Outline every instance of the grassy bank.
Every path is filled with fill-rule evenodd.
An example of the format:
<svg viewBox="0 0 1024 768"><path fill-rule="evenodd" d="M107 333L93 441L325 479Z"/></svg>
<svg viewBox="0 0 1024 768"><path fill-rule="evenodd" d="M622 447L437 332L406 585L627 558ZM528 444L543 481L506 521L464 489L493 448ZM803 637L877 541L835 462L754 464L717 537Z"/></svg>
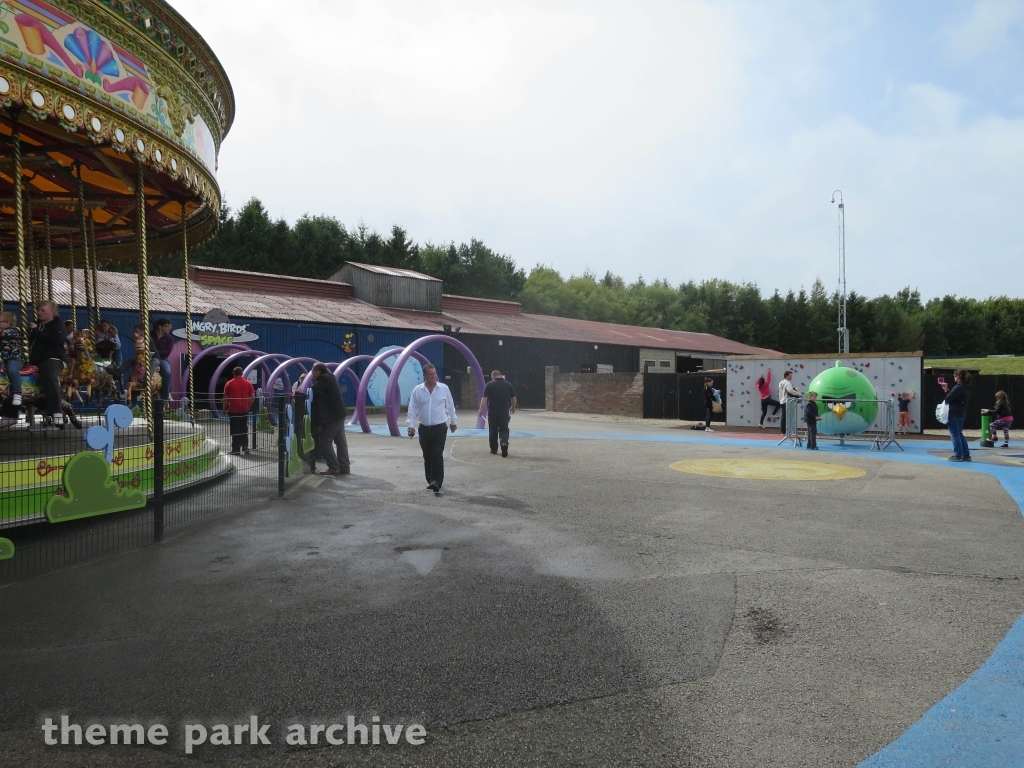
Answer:
<svg viewBox="0 0 1024 768"><path fill-rule="evenodd" d="M936 359L925 359L924 363L925 367L931 365L941 367L963 368L972 370L979 369L981 374L986 375L1011 374L1024 374L1024 357L986 358Z"/></svg>

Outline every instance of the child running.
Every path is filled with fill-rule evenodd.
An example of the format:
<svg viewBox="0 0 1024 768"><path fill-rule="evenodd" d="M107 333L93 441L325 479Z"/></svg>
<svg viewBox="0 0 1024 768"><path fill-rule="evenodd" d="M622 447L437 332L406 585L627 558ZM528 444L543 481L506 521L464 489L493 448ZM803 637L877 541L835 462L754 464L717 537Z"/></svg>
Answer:
<svg viewBox="0 0 1024 768"><path fill-rule="evenodd" d="M995 394L996 401L992 409L983 409L981 413L988 413L996 418L989 424L989 437L990 441L995 442L997 433L1000 428L1004 431L1004 443L998 447L1003 448L1009 448L1009 431L1013 421L1010 405L1007 395L1005 391L1000 391Z"/></svg>

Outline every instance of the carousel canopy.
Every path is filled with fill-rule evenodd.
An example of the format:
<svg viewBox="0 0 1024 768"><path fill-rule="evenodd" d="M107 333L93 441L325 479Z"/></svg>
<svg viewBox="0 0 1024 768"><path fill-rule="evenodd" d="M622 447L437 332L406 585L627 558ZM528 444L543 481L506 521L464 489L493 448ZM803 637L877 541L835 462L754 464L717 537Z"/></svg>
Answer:
<svg viewBox="0 0 1024 768"><path fill-rule="evenodd" d="M100 263L136 259L139 222L144 222L149 258L179 252L183 219L188 223L190 243L197 244L215 234L221 197L215 177L219 147L233 120L234 108L230 84L216 57L192 27L163 0L147 0L145 7L134 0L8 0L0 6L0 261L9 266L17 263L15 202L16 162L20 159L25 235L36 248L49 238L54 249L67 248L69 239L76 255L88 228L95 233L95 260ZM20 138L20 157L15 159L14 134Z"/></svg>

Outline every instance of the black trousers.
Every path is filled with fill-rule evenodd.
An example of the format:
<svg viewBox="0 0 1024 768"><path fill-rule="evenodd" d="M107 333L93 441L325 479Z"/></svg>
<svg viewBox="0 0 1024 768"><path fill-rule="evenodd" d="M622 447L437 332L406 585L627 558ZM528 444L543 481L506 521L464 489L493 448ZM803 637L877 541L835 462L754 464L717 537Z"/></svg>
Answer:
<svg viewBox="0 0 1024 768"><path fill-rule="evenodd" d="M439 489L443 483L444 475L443 456L448 428L447 424L443 423L430 426L419 424L419 441L424 460L425 477L428 484L434 483Z"/></svg>
<svg viewBox="0 0 1024 768"><path fill-rule="evenodd" d="M762 398L761 403L761 411L760 424L763 424L767 414L768 407L774 405L773 416L777 414L781 406L779 402L771 397Z"/></svg>
<svg viewBox="0 0 1024 768"><path fill-rule="evenodd" d="M817 433L817 421L807 421L807 449L816 449L817 447L816 437Z"/></svg>
<svg viewBox="0 0 1024 768"><path fill-rule="evenodd" d="M787 411L787 404L781 404L780 429L781 434L786 435Z"/></svg>
<svg viewBox="0 0 1024 768"><path fill-rule="evenodd" d="M488 410L487 419L489 430L489 446L492 453L497 453L500 444L507 445L509 441L509 428L510 414L507 412L501 412Z"/></svg>
<svg viewBox="0 0 1024 768"><path fill-rule="evenodd" d="M248 440L248 414L229 414L230 426L230 432L232 440L232 452L237 452L241 450L248 450L249 445Z"/></svg>
<svg viewBox="0 0 1024 768"><path fill-rule="evenodd" d="M40 362L37 366L39 374L39 383L45 397L48 412L52 415L62 414L63 395L60 383L60 375L65 366L64 361L54 358L49 358Z"/></svg>
<svg viewBox="0 0 1024 768"><path fill-rule="evenodd" d="M342 419L323 425L316 439L317 450L329 469L350 470L350 461L345 430L345 421Z"/></svg>

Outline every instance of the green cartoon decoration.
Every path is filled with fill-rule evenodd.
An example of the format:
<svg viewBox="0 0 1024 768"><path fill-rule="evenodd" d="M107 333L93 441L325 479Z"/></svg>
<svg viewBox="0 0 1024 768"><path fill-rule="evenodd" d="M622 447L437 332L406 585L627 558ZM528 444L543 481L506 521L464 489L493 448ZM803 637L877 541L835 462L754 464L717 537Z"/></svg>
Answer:
<svg viewBox="0 0 1024 768"><path fill-rule="evenodd" d="M830 435L852 435L861 433L868 429L875 420L878 411L877 394L868 378L855 369L844 367L837 361L835 367L825 370L814 378L806 391L818 392L819 412L822 418L818 426L819 433Z"/></svg>
<svg viewBox="0 0 1024 768"><path fill-rule="evenodd" d="M294 413L294 409L292 404L288 404L285 409L285 416L287 421L286 448L287 460L285 470L288 478L302 473L302 457L299 452L299 441L295 434Z"/></svg>
<svg viewBox="0 0 1024 768"><path fill-rule="evenodd" d="M314 451L316 443L313 435L311 417L314 392L311 389L307 391L305 403L305 412L303 416L303 435L301 445L301 449L303 454L308 457Z"/></svg>
<svg viewBox="0 0 1024 768"><path fill-rule="evenodd" d="M4 560L12 558L15 553L15 546L11 540L4 538L0 538L0 560Z"/></svg>
<svg viewBox="0 0 1024 768"><path fill-rule="evenodd" d="M256 431L273 434L275 428L269 419L268 409L265 407L260 407L260 415L255 427Z"/></svg>
<svg viewBox="0 0 1024 768"><path fill-rule="evenodd" d="M110 465L106 462L102 454L86 451L73 456L64 467L63 481L64 496L59 491L50 499L46 507L47 518L52 523L146 507L146 497L144 492L130 489L121 489L111 477Z"/></svg>
<svg viewBox="0 0 1024 768"><path fill-rule="evenodd" d="M289 457L286 467L286 476L291 477L301 474L303 465L301 456L299 452L298 438L293 434L289 435L288 451Z"/></svg>

